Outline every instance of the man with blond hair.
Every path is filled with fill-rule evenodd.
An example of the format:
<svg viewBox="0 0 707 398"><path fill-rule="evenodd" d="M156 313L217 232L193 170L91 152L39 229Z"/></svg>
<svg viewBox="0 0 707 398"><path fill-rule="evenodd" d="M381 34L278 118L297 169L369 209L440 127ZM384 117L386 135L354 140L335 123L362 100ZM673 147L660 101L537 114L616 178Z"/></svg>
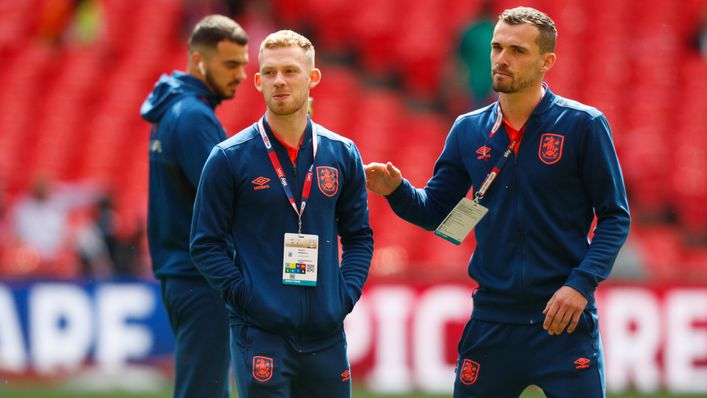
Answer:
<svg viewBox="0 0 707 398"><path fill-rule="evenodd" d="M342 321L360 297L369 269L373 246L372 232L369 226L365 176L360 155L353 142L314 123L307 115L309 91L321 81L321 73L314 65L314 48L309 40L294 32L286 30L268 35L259 48L259 71L254 78L255 88L263 94L267 108L264 116L254 124L214 148L206 162L199 185L191 230L191 253L197 267L226 302L231 320L232 354L240 398L295 397L347 398L351 396L351 380ZM339 260L339 238L342 246L341 264ZM229 242L233 242L235 250L229 252Z"/></svg>
<svg viewBox="0 0 707 398"><path fill-rule="evenodd" d="M385 196L397 215L459 244L474 225L477 244L467 272L480 285L474 294L474 308L460 342L454 390L454 398L486 397L503 398L518 397L528 385L537 384L548 397L605 397L602 351L594 292L599 282L608 277L618 252L627 236L630 220L623 179L607 121L599 110L553 94L542 79L555 63L556 24L545 14L532 8L520 7L504 11L496 24L491 42L492 87L500 96L498 102L459 117L453 125L430 180L423 189L415 189L392 163L373 163L366 166L368 189ZM594 216L598 221L591 244L588 238ZM464 197L473 186L474 201Z"/></svg>

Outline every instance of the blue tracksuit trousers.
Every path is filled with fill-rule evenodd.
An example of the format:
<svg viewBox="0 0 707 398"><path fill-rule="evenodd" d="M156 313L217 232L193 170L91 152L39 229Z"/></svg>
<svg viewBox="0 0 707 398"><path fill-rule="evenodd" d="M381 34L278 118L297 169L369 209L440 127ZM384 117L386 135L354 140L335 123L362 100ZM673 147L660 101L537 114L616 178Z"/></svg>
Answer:
<svg viewBox="0 0 707 398"><path fill-rule="evenodd" d="M250 326L236 325L231 326L232 339L231 350L238 389L239 398L351 398L351 378L345 340L318 351L310 352L298 352L280 336Z"/></svg>
<svg viewBox="0 0 707 398"><path fill-rule="evenodd" d="M174 398L230 398L229 351L229 337L227 313L223 300L219 295L203 278L185 278L170 277L161 279L162 298L169 317L171 328L175 336L175 385Z"/></svg>
<svg viewBox="0 0 707 398"><path fill-rule="evenodd" d="M605 387L602 350L596 314L585 310L574 332L551 336L542 328L542 323L530 324L512 324L489 322L472 319L466 325L458 349L459 355L455 377L454 398L517 398L527 386L535 384L540 387L548 398L605 398Z"/></svg>

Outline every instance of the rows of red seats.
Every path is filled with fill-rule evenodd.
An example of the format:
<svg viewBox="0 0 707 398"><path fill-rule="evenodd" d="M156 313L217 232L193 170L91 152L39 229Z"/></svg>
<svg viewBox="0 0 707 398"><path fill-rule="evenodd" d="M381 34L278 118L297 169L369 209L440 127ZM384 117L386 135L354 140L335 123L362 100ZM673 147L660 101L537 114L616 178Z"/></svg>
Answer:
<svg viewBox="0 0 707 398"><path fill-rule="evenodd" d="M118 210L127 227L145 218L148 126L139 118L139 106L160 73L183 68L186 59L181 30L182 6L177 0L143 1L103 0L105 31L100 40L92 45L53 47L31 40L35 9L43 0L23 0L12 11L11 23L0 28L0 53L7 60L0 64L0 169L0 179L11 192L21 192L36 173L49 171L56 179L94 179L116 190ZM560 33L558 44L559 64L548 76L552 90L594 105L605 112L611 122L635 213L656 214L673 207L682 226L698 233L707 227L707 144L703 129L707 116L707 64L686 46L703 0L686 0L678 7L666 0L650 0L638 9L623 2L606 1L555 0L529 3L547 10L556 20ZM356 141L365 162L393 160L416 186L424 186L453 118L447 115L408 108L406 98L436 96L445 62L449 62L459 30L479 12L481 1L424 1L274 0L277 20L289 26L311 25L319 53L352 50L359 54L361 70L324 65L324 80L314 91L316 120ZM395 217L381 197L370 197L372 222L376 235L376 273L418 275L431 265L455 267L454 274L461 276L473 242L456 247ZM682 235L674 227L640 230L636 238L660 243L643 245L654 276L662 276L680 262L696 270L705 265L702 249L686 249L681 246ZM265 111L260 95L249 83L242 85L235 100L225 102L217 112L231 135L251 123ZM366 87L361 76L401 73L407 91ZM496 9L514 6L514 1L497 1Z"/></svg>

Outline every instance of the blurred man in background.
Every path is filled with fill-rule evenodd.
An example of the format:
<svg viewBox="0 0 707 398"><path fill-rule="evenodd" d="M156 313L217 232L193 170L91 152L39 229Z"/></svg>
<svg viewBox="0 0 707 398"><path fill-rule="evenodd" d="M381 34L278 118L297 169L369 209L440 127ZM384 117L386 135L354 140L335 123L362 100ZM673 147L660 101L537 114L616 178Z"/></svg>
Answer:
<svg viewBox="0 0 707 398"><path fill-rule="evenodd" d="M175 357L176 376L174 396L182 398L224 398L229 396L229 336L226 310L217 292L211 288L193 265L189 252L189 233L193 204L202 167L212 148L227 137L213 110L222 100L234 98L238 85L246 78L245 66L248 60L246 32L234 21L224 16L214 15L203 18L195 27L189 39L188 50L189 61L187 73L177 71L161 77L154 89L142 106L142 118L151 123L148 228L148 239L155 277L160 280L164 302L176 340Z"/></svg>
<svg viewBox="0 0 707 398"><path fill-rule="evenodd" d="M542 80L555 63L556 27L547 15L531 8L520 7L504 11L496 24L491 42L492 85L499 94L499 102L457 118L425 189L415 189L391 162L366 165L368 188L386 197L393 210L403 218L458 243L476 223L477 246L469 265L469 275L480 284L474 295L474 310L460 341L454 397L517 397L529 384L536 384L550 397L605 397L603 358L594 295L597 284L608 276L618 252L627 237L630 220L623 179L607 121L599 110L555 95ZM587 238L595 214L598 221L591 245ZM475 191L474 201L464 198L471 186Z"/></svg>
<svg viewBox="0 0 707 398"><path fill-rule="evenodd" d="M263 93L267 108L265 116L255 124L213 149L204 167L195 204L191 238L191 251L197 267L226 300L231 318L232 354L240 398L287 397L350 397L351 383L343 321L360 297L369 269L373 249L362 160L354 143L314 123L308 116L308 92L320 82L321 73L314 65L314 48L308 39L292 31L279 31L265 38L259 50L259 72L255 76L255 87ZM235 262L229 250L229 242L235 243ZM339 237L343 252L339 263Z"/></svg>

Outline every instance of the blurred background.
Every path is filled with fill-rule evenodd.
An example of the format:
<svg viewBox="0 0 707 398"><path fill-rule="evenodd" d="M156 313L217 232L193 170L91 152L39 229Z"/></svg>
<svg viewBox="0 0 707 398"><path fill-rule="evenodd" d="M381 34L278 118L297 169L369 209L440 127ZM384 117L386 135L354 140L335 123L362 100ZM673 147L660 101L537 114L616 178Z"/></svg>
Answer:
<svg viewBox="0 0 707 398"><path fill-rule="evenodd" d="M546 11L558 26L557 65L546 77L552 91L599 108L609 119L626 181L633 219L630 235L611 276L597 291L607 367L607 387L614 396L707 396L707 46L707 0L536 0L520 1L445 0L0 0L0 305L0 396L145 396L169 396L172 338L151 271L145 236L149 127L139 116L139 107L160 75L186 67L186 39L195 22L212 12L232 16L250 35L249 79L257 69L257 48L267 33L287 27L307 35L316 46L323 82L312 91L315 121L356 141L365 162L392 160L415 185L423 187L455 116L496 100L490 89L489 43L498 12L524 4ZM379 196L369 197L376 247L366 294L346 322L356 395L450 396L457 341L472 305L469 295L475 286L466 275L467 262L475 244L471 236L459 247L398 219ZM224 102L216 112L230 136L247 127L265 112L263 100L250 83L241 84L234 100Z"/></svg>

